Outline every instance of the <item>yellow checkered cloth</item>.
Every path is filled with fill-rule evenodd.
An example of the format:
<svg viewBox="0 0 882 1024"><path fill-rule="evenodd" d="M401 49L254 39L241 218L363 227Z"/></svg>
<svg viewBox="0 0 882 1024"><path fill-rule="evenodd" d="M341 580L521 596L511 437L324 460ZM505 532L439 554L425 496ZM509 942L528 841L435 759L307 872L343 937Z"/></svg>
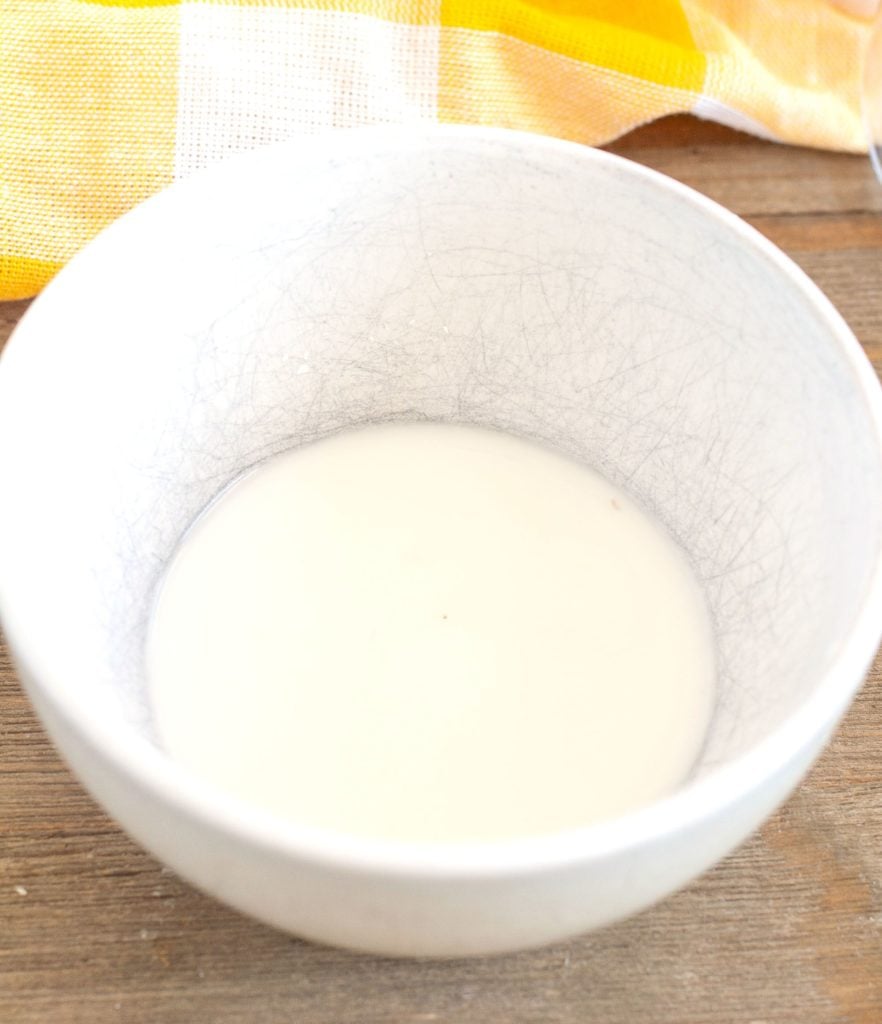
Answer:
<svg viewBox="0 0 882 1024"><path fill-rule="evenodd" d="M0 299L31 296L100 229L137 202L178 178L240 150L331 128L370 124L443 122L506 126L598 145L663 114L690 112L781 141L844 150L865 148L858 101L860 57L867 26L821 0L0 0Z"/></svg>

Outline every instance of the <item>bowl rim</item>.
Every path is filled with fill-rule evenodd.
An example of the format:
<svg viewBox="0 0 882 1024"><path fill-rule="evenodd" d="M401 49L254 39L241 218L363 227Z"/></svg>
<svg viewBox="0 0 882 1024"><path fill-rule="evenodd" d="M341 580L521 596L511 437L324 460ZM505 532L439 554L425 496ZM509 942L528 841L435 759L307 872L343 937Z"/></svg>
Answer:
<svg viewBox="0 0 882 1024"><path fill-rule="evenodd" d="M727 812L827 737L859 688L882 634L882 553L880 549L855 622L811 695L767 736L741 754L669 794L620 817L548 835L478 842L424 843L379 840L333 832L284 819L229 794L174 762L132 727L122 730L118 720L82 710L70 690L41 664L40 647L28 641L37 633L15 618L15 596L0 577L0 608L10 646L37 704L47 701L65 725L130 781L182 815L246 843L268 848L277 855L349 871L414 878L496 877L539 873L603 859L658 842ZM608 169L651 187L654 191L683 200L769 264L813 312L852 373L856 398L863 401L882 459L882 388L868 359L849 327L817 285L779 248L734 213L683 183L621 156L568 141L509 129L454 125L346 129L302 141L277 143L223 160L170 186L133 209L82 250L90 253L134 213L153 203L184 200L190 191L277 163L293 167L306 159L347 159L382 145L414 149L440 141L459 146L503 146L536 159L559 158ZM68 278L79 272L79 254L58 276ZM6 349L23 344L25 332L17 328ZM0 529L0 555L15 540ZM38 302L51 302L56 289L50 282Z"/></svg>

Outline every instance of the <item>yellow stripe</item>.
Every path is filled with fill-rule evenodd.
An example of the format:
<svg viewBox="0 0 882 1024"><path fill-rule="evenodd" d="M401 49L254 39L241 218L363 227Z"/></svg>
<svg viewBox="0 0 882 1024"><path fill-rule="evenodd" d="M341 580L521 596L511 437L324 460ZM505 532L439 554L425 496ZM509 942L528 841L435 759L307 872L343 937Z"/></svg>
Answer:
<svg viewBox="0 0 882 1024"><path fill-rule="evenodd" d="M699 92L704 80L706 64L704 55L697 49L678 0L644 0L634 3L607 0L442 0L442 26L504 35L585 63L663 85Z"/></svg>
<svg viewBox="0 0 882 1024"><path fill-rule="evenodd" d="M36 294L63 266L62 262L26 258L0 253L0 300L11 300L29 298Z"/></svg>
<svg viewBox="0 0 882 1024"><path fill-rule="evenodd" d="M441 122L499 126L548 134L596 146L621 133L657 117L690 110L695 100L695 92L639 80L607 68L593 66L507 36L456 28L442 28L439 72L438 115Z"/></svg>
<svg viewBox="0 0 882 1024"><path fill-rule="evenodd" d="M177 6L181 4L184 0L78 0L78 2L90 5L102 7L139 8Z"/></svg>
<svg viewBox="0 0 882 1024"><path fill-rule="evenodd" d="M860 112L862 62L871 26L849 17L828 0L775 0L759 6L739 0L682 0L695 40L707 55L708 71L702 93L746 115L784 141L805 145L857 151L866 150L866 135Z"/></svg>
<svg viewBox="0 0 882 1024"><path fill-rule="evenodd" d="M72 256L108 223L173 179L177 93L179 7L156 7L144 10L51 0L0 0L0 217L0 298L20 297L35 293L60 264Z"/></svg>

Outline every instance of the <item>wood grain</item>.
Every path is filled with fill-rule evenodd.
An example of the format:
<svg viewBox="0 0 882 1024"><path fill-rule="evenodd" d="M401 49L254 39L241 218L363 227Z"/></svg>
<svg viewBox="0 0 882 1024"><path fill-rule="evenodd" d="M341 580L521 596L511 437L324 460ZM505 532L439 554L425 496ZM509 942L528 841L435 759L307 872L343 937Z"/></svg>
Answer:
<svg viewBox="0 0 882 1024"><path fill-rule="evenodd" d="M348 954L296 941L245 919L193 890L132 844L74 782L45 739L16 682L4 649L0 664L0 1015L3 1024L106 1024L222 1024L296 1021L300 1024L443 1022L461 1024L882 1024L882 667L878 662L830 748L790 802L744 847L688 889L628 922L553 948L522 955L466 962L398 962ZM863 159L768 145L714 125L679 117L647 127L611 148L677 177L739 213L793 256L833 299L880 370L882 366L882 194ZM4 339L28 304L0 304L0 339Z"/></svg>

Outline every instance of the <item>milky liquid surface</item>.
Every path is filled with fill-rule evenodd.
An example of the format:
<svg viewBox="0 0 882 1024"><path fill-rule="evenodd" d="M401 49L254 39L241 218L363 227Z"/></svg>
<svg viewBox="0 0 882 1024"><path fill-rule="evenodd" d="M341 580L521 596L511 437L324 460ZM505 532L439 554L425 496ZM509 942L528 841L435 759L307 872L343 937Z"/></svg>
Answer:
<svg viewBox="0 0 882 1024"><path fill-rule="evenodd" d="M546 834L620 815L675 789L695 763L709 723L714 693L714 644L702 593L682 552L662 528L620 490L577 462L521 438L473 427L420 423L382 425L346 432L275 457L233 484L191 527L169 567L149 630L146 668L160 741L174 759L238 797L303 824L386 840L442 842L488 840Z"/></svg>

